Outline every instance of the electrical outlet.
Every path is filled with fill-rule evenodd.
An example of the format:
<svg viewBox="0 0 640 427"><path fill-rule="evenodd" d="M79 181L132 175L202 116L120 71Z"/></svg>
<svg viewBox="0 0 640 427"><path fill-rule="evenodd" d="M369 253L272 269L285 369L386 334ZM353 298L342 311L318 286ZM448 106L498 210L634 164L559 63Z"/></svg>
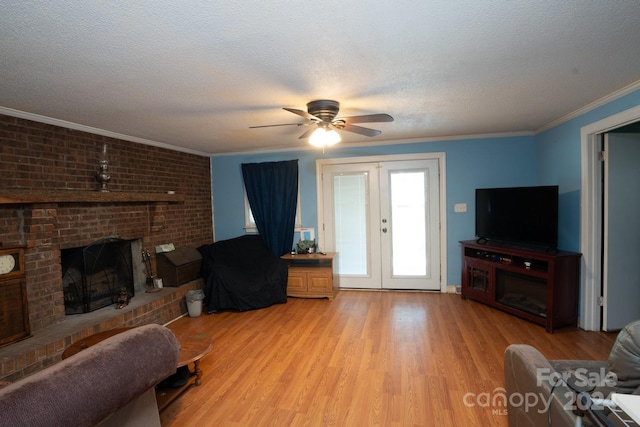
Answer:
<svg viewBox="0 0 640 427"><path fill-rule="evenodd" d="M467 207L466 203L458 203L454 205L454 212L458 213L462 213L467 212Z"/></svg>

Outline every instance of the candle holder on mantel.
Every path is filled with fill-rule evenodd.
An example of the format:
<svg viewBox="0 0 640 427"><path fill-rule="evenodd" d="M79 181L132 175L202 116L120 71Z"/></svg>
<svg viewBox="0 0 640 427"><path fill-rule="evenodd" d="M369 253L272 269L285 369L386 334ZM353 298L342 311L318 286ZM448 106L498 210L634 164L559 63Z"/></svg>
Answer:
<svg viewBox="0 0 640 427"><path fill-rule="evenodd" d="M107 187L108 182L111 180L111 174L108 173L108 168L109 162L107 156L107 145L104 143L101 155L99 170L95 172L95 177L96 181L100 184L98 191L105 192L109 192L109 189Z"/></svg>

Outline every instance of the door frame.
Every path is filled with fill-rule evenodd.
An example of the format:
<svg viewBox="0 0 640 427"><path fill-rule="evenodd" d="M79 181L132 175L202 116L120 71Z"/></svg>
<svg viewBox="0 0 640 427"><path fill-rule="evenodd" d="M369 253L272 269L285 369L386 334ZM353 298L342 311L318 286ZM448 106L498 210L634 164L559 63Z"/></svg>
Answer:
<svg viewBox="0 0 640 427"><path fill-rule="evenodd" d="M590 331L600 331L601 317L599 300L601 295L602 265L602 249L601 244L603 235L602 224L603 216L601 210L603 199L601 184L603 176L599 155L600 149L600 134L636 122L640 120L640 105L585 126L581 128L581 224L580 242L583 262L581 267L580 294L580 314L578 326L583 329Z"/></svg>
<svg viewBox="0 0 640 427"><path fill-rule="evenodd" d="M601 329L608 332L622 329L628 322L640 318L640 307L637 303L640 298L640 279L633 277L632 271L640 253L635 237L640 231L640 224L636 219L633 208L626 207L629 197L634 199L640 189L640 174L636 165L640 163L640 133L630 131L625 133L609 132L603 134L605 156L604 165L604 211L602 290L603 299Z"/></svg>
<svg viewBox="0 0 640 427"><path fill-rule="evenodd" d="M434 153L425 153L369 156L336 158L328 159L320 159L316 160L316 182L318 229L318 241L319 247L323 247L325 239L324 232L324 208L322 178L322 168L326 165L333 165L353 163L374 163L390 161L427 160L437 160L439 173L439 206L440 224L439 228L440 250L440 292L447 293L447 249L446 200L446 155L443 151Z"/></svg>

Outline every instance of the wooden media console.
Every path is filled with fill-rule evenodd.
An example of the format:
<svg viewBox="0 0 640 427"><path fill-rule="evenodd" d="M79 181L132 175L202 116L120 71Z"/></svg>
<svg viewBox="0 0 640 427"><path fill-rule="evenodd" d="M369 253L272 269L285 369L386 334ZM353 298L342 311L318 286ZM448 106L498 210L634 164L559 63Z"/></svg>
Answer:
<svg viewBox="0 0 640 427"><path fill-rule="evenodd" d="M472 299L544 326L547 332L552 333L555 328L577 325L580 253L525 247L492 242L462 241L462 269L461 294L463 299Z"/></svg>

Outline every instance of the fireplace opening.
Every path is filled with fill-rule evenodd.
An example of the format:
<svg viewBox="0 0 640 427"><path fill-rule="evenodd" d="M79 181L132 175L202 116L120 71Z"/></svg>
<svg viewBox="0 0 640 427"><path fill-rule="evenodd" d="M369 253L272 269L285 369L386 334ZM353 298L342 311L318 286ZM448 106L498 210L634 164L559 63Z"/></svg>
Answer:
<svg viewBox="0 0 640 427"><path fill-rule="evenodd" d="M65 315L87 313L116 303L121 288L125 288L130 298L135 295L134 274L132 266L132 241L110 237L96 241L85 247L66 249L61 250L62 276L64 293Z"/></svg>
<svg viewBox="0 0 640 427"><path fill-rule="evenodd" d="M547 309L546 301L547 297L547 283L545 279L498 269L496 271L496 288L497 300L501 303L514 308L542 317L546 317Z"/></svg>

